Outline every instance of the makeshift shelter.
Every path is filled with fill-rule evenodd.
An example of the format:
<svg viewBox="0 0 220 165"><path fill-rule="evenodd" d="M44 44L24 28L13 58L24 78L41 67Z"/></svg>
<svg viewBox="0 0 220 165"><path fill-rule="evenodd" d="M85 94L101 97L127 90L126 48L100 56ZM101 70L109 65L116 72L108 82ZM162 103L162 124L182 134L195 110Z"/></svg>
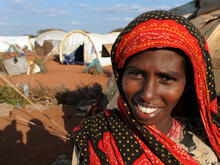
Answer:
<svg viewBox="0 0 220 165"><path fill-rule="evenodd" d="M35 44L36 38L30 38L30 42L32 50L34 50L35 46Z"/></svg>
<svg viewBox="0 0 220 165"><path fill-rule="evenodd" d="M65 61L67 56L69 58L68 59L72 60L73 64L75 62L87 63L86 64L90 63L96 58L98 59L102 67L103 66L111 65L111 61L110 57L106 57L106 58L102 57L101 53L102 51L102 45L105 44L113 44L119 34L118 32L106 34L88 33L85 32L80 30L74 30L67 34L63 40L60 45L60 62L63 63L69 63Z"/></svg>
<svg viewBox="0 0 220 165"><path fill-rule="evenodd" d="M10 46L10 44L6 41L0 41L0 52L4 53L7 52Z"/></svg>
<svg viewBox="0 0 220 165"><path fill-rule="evenodd" d="M15 45L21 49L27 48L30 52L32 49L30 41L29 36L0 36L0 52L6 52L10 46L11 45Z"/></svg>
<svg viewBox="0 0 220 165"><path fill-rule="evenodd" d="M48 31L37 36L35 40L35 44L34 46L36 51L36 55L43 56L50 55L59 54L58 52L59 46L61 42L67 33L63 31L57 30L50 30L52 31Z"/></svg>
<svg viewBox="0 0 220 165"><path fill-rule="evenodd" d="M198 10L197 6L198 8L198 4L196 3L199 3L195 1L195 0L193 1L192 1L183 5L176 7L170 10L172 12L174 12L178 14L183 16L184 17L189 19L190 18L195 16L195 12Z"/></svg>
<svg viewBox="0 0 220 165"><path fill-rule="evenodd" d="M28 64L27 60L25 56L21 56L17 57L14 57L7 59L3 61L4 66L7 72L10 76L15 75L19 75L27 72L28 68Z"/></svg>
<svg viewBox="0 0 220 165"><path fill-rule="evenodd" d="M207 41L211 57L214 70L215 79L217 95L220 96L220 8L219 6L219 10L214 11L210 13L202 15L191 20L192 24L193 22L205 37Z"/></svg>
<svg viewBox="0 0 220 165"><path fill-rule="evenodd" d="M175 12L178 14L182 15L190 20L200 31L204 36L206 39L209 49L211 57L214 70L215 81L216 87L217 95L220 96L220 0L195 0L183 5L175 8L170 10L170 11Z"/></svg>

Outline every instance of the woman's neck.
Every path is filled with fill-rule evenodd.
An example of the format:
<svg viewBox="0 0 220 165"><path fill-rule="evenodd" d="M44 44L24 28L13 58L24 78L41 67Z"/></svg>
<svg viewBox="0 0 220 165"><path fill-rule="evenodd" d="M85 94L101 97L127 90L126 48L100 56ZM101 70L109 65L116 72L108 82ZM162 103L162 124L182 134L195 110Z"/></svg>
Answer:
<svg viewBox="0 0 220 165"><path fill-rule="evenodd" d="M171 116L166 120L164 120L158 124L155 125L156 128L165 135L167 135L171 129L172 127L173 122L173 118Z"/></svg>

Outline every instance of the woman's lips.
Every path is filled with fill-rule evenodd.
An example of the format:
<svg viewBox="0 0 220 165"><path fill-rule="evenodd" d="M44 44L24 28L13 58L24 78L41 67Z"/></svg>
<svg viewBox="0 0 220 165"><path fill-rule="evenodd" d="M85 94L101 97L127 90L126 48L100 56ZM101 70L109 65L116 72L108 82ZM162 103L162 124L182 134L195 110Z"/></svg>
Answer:
<svg viewBox="0 0 220 165"><path fill-rule="evenodd" d="M143 113L143 115L147 117L148 116L153 116L160 112L161 110L161 108L157 107L150 106L148 107L143 106L138 104L137 107L138 110Z"/></svg>
<svg viewBox="0 0 220 165"><path fill-rule="evenodd" d="M146 107L139 105L138 106L138 107L142 112L147 113L152 113L158 110L158 108L150 107Z"/></svg>
<svg viewBox="0 0 220 165"><path fill-rule="evenodd" d="M134 108L133 111L133 112L135 116L136 120L142 124L146 125L150 125L154 124L155 118L163 109L162 107L158 107L149 105L145 106L137 104Z"/></svg>

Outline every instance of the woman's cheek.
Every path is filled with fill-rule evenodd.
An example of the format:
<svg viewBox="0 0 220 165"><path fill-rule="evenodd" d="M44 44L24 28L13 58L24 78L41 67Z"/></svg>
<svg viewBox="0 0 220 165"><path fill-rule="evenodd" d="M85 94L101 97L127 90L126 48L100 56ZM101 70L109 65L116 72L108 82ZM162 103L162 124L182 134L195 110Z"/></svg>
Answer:
<svg viewBox="0 0 220 165"><path fill-rule="evenodd" d="M132 79L127 78L123 79L122 86L122 88L127 98L127 99L131 99L131 97L133 97L141 88L141 83L142 82L138 81Z"/></svg>

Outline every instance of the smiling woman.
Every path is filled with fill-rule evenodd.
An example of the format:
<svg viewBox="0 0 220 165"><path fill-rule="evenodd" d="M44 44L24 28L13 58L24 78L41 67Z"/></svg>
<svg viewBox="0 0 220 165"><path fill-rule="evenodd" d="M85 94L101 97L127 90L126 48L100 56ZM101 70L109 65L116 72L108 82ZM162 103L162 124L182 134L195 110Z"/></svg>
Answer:
<svg viewBox="0 0 220 165"><path fill-rule="evenodd" d="M154 11L144 13L136 18L124 29L115 42L112 49L112 64L116 82L120 93L118 100L118 108L113 110L107 110L89 118L83 121L80 127L75 131L74 135L75 147L73 155L73 164L77 163L84 164L218 164L220 157L220 115L217 109L217 103L213 73L210 56L206 42L194 25L184 18L173 13L162 11Z"/></svg>

